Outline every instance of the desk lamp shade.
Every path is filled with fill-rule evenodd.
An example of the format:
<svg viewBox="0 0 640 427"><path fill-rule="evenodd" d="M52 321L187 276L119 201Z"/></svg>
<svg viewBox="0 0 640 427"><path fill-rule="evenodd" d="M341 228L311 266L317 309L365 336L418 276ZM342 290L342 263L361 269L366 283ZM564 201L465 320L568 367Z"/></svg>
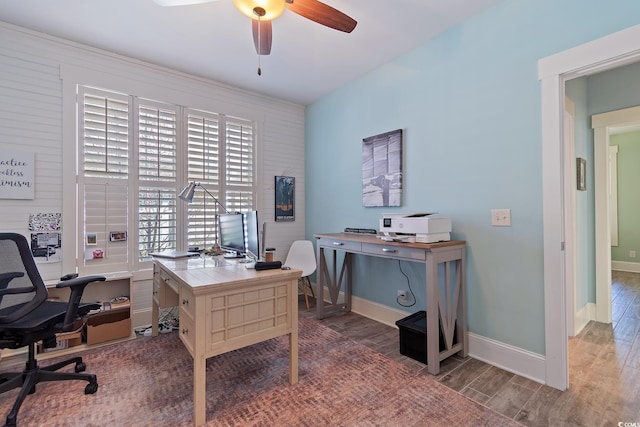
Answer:
<svg viewBox="0 0 640 427"><path fill-rule="evenodd" d="M188 203L192 203L197 185L195 182L190 182L182 191L179 195L178 197L182 200L187 202Z"/></svg>
<svg viewBox="0 0 640 427"><path fill-rule="evenodd" d="M188 203L192 203L194 198L195 192L198 186L201 188L214 199L215 203L215 213L216 219L218 215L217 210L218 203L228 213L225 207L221 205L217 198L211 194L208 190L198 183L194 181L188 183L178 196L178 198ZM220 248L217 235L216 234L216 239L209 253L213 255L219 255L225 252Z"/></svg>

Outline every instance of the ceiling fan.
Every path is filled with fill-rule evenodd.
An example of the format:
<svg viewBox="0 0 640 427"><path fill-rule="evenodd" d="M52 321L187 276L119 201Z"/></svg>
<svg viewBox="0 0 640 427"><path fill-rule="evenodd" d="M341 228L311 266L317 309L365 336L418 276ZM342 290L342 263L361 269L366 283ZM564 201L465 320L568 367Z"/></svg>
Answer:
<svg viewBox="0 0 640 427"><path fill-rule="evenodd" d="M317 0L233 0L237 9L252 20L252 27L254 43L258 55L270 55L272 40L272 28L271 21L280 16L286 8L299 15L325 26L348 33L352 32L357 24L355 20L334 8ZM161 6L180 6L211 2L219 0L153 0Z"/></svg>

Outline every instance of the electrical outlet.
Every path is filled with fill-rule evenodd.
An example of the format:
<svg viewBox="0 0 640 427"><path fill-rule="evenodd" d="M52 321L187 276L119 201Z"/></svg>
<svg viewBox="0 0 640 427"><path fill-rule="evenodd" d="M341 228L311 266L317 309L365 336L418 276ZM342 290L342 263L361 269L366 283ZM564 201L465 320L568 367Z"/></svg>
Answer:
<svg viewBox="0 0 640 427"><path fill-rule="evenodd" d="M632 250L629 253L629 257L632 258L636 258L636 251Z"/></svg>
<svg viewBox="0 0 640 427"><path fill-rule="evenodd" d="M492 209L491 214L491 222L492 226L511 226L511 209Z"/></svg>
<svg viewBox="0 0 640 427"><path fill-rule="evenodd" d="M398 302L400 302L404 303L408 302L407 295L407 291L403 290L398 290L397 293L397 298Z"/></svg>

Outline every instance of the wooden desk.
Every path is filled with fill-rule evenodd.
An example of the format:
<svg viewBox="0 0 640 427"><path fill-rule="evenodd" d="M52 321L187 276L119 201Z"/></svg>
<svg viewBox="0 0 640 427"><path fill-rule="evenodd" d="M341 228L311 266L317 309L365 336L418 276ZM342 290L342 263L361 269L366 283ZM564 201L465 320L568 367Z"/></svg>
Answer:
<svg viewBox="0 0 640 427"><path fill-rule="evenodd" d="M316 313L318 318L337 311L350 311L352 287L351 277L352 259L354 254L425 263L426 268L427 356L428 372L436 376L440 370L440 361L456 353L466 356L468 349L468 340L466 330L465 252L466 241L453 241L428 244L414 243L385 242L373 235L342 233L334 234L316 234L318 269L317 275L318 293ZM445 344L444 349L440 351L439 336L441 328ZM324 303L324 287L329 290L329 305ZM344 302L338 303L339 293L344 286ZM331 263L326 261L325 254L328 250L332 255ZM340 251L345 253L341 263L336 254ZM438 267L441 263L444 267L440 276Z"/></svg>
<svg viewBox="0 0 640 427"><path fill-rule="evenodd" d="M206 359L230 351L283 335L289 335L289 382L294 385L298 379L298 279L302 273L298 270L276 270L256 271L234 261L216 259L208 257L176 260L154 258L153 309L153 337L158 333L159 309L179 306L179 330L180 338L193 358L194 418L196 426L206 424Z"/></svg>

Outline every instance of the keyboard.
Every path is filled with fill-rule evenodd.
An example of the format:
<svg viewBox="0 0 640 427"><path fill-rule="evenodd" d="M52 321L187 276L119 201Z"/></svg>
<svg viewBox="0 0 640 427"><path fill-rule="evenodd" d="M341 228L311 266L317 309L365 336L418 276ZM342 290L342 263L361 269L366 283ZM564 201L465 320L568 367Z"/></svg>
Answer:
<svg viewBox="0 0 640 427"><path fill-rule="evenodd" d="M345 233L366 234L371 234L375 235L378 233L376 229L366 228L358 228L346 227L344 230Z"/></svg>

